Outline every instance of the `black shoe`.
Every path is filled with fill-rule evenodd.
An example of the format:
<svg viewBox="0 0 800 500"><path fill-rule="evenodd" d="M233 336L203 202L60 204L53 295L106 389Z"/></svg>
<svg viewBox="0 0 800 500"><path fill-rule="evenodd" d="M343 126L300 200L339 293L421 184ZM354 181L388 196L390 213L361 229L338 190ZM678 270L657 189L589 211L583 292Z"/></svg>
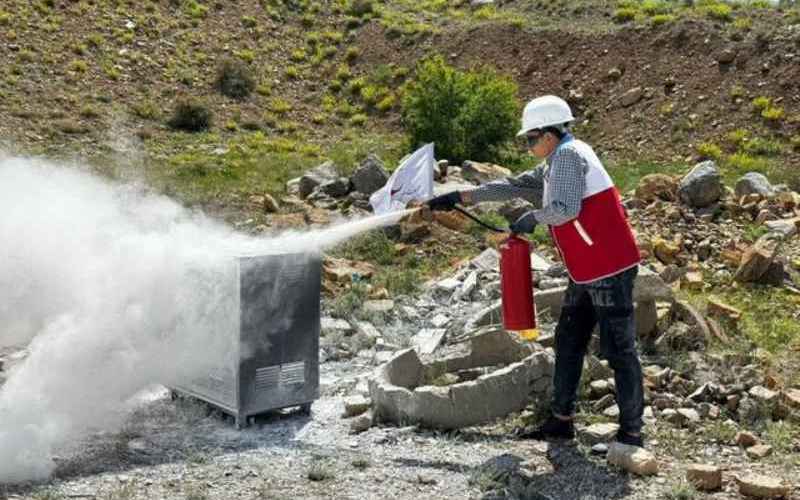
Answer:
<svg viewBox="0 0 800 500"><path fill-rule="evenodd" d="M542 440L546 440L550 438L567 439L573 439L575 435L574 423L570 420L566 421L555 417L551 417L540 426L530 431L525 431L519 434L518 437L527 439Z"/></svg>
<svg viewBox="0 0 800 500"><path fill-rule="evenodd" d="M644 440L641 434L637 435L633 435L626 432L620 429L617 433L616 437L616 441L628 445L644 448Z"/></svg>

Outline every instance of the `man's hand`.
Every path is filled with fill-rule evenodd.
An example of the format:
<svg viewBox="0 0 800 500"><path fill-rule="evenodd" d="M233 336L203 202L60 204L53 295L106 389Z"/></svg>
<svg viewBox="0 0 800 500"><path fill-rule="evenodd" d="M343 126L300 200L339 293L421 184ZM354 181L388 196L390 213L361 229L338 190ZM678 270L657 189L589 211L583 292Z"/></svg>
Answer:
<svg viewBox="0 0 800 500"><path fill-rule="evenodd" d="M454 209L455 205L462 202L459 191L454 191L433 198L427 201L427 205L434 211L448 211Z"/></svg>
<svg viewBox="0 0 800 500"><path fill-rule="evenodd" d="M512 233L519 234L523 234L532 233L537 225L537 221L532 210L519 217L516 221L512 223L509 227Z"/></svg>

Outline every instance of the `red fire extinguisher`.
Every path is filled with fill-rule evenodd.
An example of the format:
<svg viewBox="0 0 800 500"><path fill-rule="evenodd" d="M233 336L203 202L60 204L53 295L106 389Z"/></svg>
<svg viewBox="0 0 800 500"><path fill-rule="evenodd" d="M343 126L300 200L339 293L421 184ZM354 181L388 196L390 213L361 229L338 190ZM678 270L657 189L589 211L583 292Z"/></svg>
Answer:
<svg viewBox="0 0 800 500"><path fill-rule="evenodd" d="M508 238L500 247L500 264L503 325L506 330L518 332L522 338L532 341L537 339L539 334L536 322L536 315L532 284L533 278L531 263L531 245L529 241L515 234L511 233ZM485 223L460 207L455 207L458 211L492 231L506 233L507 231Z"/></svg>
<svg viewBox="0 0 800 500"><path fill-rule="evenodd" d="M523 339L535 341L538 337L538 330L536 324L535 304L533 294L531 260L531 247L530 242L512 233L507 240L501 245L500 265L503 323L505 329L518 332Z"/></svg>

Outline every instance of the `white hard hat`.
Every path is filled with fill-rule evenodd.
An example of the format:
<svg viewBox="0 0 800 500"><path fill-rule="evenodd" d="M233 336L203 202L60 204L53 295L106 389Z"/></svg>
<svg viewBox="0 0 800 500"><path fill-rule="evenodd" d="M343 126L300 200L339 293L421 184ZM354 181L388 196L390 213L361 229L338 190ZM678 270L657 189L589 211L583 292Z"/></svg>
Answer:
<svg viewBox="0 0 800 500"><path fill-rule="evenodd" d="M574 120L570 107L563 99L552 95L548 95L533 99L525 106L522 119L522 127L516 136L521 136L532 130L553 126L561 125Z"/></svg>

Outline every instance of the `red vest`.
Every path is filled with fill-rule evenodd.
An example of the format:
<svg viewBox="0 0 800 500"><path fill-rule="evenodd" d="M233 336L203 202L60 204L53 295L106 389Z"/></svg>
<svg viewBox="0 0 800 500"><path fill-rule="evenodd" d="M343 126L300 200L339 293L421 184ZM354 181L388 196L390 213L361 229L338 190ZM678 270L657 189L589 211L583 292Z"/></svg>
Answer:
<svg viewBox="0 0 800 500"><path fill-rule="evenodd" d="M572 280L580 284L587 283L612 276L638 265L640 261L640 255L633 232L629 224L617 190L601 163L590 147L581 141L573 140L568 143L575 148L587 162L589 166L586 176L586 185L580 211L576 218L557 226L549 226L552 236ZM545 182L545 200L549 200L548 186Z"/></svg>

